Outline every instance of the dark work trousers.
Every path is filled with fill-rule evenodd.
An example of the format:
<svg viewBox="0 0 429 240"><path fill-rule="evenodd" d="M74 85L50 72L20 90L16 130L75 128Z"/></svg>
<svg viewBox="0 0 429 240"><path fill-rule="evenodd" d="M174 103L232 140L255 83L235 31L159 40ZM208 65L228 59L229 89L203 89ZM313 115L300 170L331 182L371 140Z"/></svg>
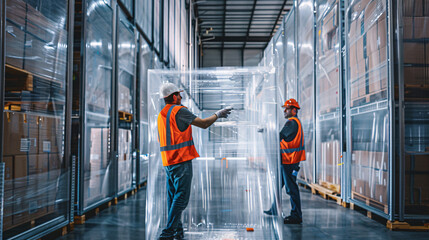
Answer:
<svg viewBox="0 0 429 240"><path fill-rule="evenodd" d="M293 164L282 164L282 184L281 189L285 185L286 192L290 197L291 207L291 211L290 216L297 219L302 219L301 203L299 189L298 185L296 181L298 172L300 168L298 163ZM270 211L277 215L277 209L274 202L271 207Z"/></svg>
<svg viewBox="0 0 429 240"><path fill-rule="evenodd" d="M167 185L167 192L168 214L167 227L161 232L161 237L171 237L175 235L183 232L183 228L181 220L182 213L186 208L188 204L190 197L191 185L193 174L192 161L187 161L176 165L166 166L165 168L167 180L166 187Z"/></svg>

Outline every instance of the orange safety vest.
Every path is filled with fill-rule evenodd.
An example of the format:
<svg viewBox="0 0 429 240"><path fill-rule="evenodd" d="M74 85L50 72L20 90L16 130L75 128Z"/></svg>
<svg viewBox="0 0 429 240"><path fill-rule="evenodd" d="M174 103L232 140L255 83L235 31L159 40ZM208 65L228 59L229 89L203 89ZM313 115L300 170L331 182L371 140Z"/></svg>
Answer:
<svg viewBox="0 0 429 240"><path fill-rule="evenodd" d="M288 119L290 120L294 120L297 122L298 126L298 131L295 137L292 141L288 142L281 140L280 145L282 160L282 164L293 164L306 160L304 144L304 136L301 123L298 118L294 117L292 117Z"/></svg>
<svg viewBox="0 0 429 240"><path fill-rule="evenodd" d="M168 166L173 165L187 161L191 160L199 156L194 146L192 135L192 129L191 124L183 133L178 129L175 116L180 109L185 107L180 105L167 104L160 113L158 117L158 128L160 147L161 154L162 158L163 166Z"/></svg>

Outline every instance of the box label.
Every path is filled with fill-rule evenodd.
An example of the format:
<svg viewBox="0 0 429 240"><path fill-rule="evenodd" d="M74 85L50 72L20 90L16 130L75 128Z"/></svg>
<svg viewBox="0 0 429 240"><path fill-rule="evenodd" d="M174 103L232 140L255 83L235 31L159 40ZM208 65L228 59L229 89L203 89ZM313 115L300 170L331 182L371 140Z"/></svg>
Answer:
<svg viewBox="0 0 429 240"><path fill-rule="evenodd" d="M51 142L49 141L43 141L43 152L47 152L50 153L51 151Z"/></svg>

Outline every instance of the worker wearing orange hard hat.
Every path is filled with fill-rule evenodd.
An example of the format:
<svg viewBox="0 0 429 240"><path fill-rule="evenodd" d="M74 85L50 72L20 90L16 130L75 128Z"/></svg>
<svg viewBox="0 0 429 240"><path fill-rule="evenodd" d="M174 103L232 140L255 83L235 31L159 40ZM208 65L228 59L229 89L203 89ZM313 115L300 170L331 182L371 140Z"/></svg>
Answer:
<svg viewBox="0 0 429 240"><path fill-rule="evenodd" d="M280 133L280 146L282 165L282 187L285 186L286 192L290 197L291 205L291 211L290 216L287 216L284 220L284 224L298 224L302 223L302 217L301 204L299 190L296 180L300 168L299 166L300 162L305 160L304 137L303 129L300 121L297 115L300 108L299 104L295 99L291 98L286 101L282 107L284 108L284 117L289 120L285 124ZM274 202L270 210L263 212L269 215L276 215L277 211Z"/></svg>
<svg viewBox="0 0 429 240"><path fill-rule="evenodd" d="M159 239L164 240L183 239L184 235L181 219L182 213L187 206L189 201L193 174L192 163L192 159L200 157L194 146L191 125L205 129L212 125L218 118L227 118L233 107L228 107L217 111L212 116L202 119L196 116L185 107L181 103L182 98L180 89L174 83L163 83L160 89L160 97L166 104L158 116L158 130L162 162L166 172L167 178L167 203L168 211L167 226L163 229Z"/></svg>

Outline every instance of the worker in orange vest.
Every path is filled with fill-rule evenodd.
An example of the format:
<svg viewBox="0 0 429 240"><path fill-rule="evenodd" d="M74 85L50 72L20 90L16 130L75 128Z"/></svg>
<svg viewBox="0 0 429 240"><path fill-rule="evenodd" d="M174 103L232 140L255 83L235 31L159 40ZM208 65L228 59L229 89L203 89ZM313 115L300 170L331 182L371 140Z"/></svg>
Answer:
<svg viewBox="0 0 429 240"><path fill-rule="evenodd" d="M179 90L177 86L171 83L164 83L160 89L160 97L164 99L166 105L162 110L158 116L158 129L161 155L167 178L167 190L168 216L167 225L162 232L159 239L183 239L184 233L181 218L182 213L187 206L190 196L191 184L193 173L191 160L200 156L194 146L192 135L192 125L205 129L212 125L218 118L226 118L230 113L232 108L221 109L208 118L202 119L198 117L181 104L182 96L179 94L184 90Z"/></svg>
<svg viewBox="0 0 429 240"><path fill-rule="evenodd" d="M288 119L280 133L280 148L282 163L282 188L284 184L286 189L286 193L290 196L291 208L290 216L287 216L284 220L285 224L302 224L302 215L299 189L296 181L299 169L300 169L299 164L306 159L304 145L304 135L301 123L297 116L298 112L300 108L298 102L292 98L287 100L283 106L284 110L284 116ZM265 214L272 215L276 215L277 211L274 202L270 210L264 212Z"/></svg>

